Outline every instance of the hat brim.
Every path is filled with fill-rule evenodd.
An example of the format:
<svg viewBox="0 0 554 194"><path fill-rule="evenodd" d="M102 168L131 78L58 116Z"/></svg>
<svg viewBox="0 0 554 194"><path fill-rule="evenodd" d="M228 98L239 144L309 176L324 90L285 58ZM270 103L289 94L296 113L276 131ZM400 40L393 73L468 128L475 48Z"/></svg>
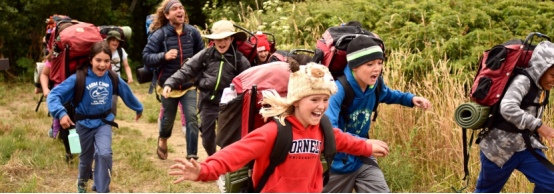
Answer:
<svg viewBox="0 0 554 194"><path fill-rule="evenodd" d="M227 37L232 36L234 35L235 39L233 40L238 41L245 41L247 38L247 34L244 32L221 32L223 33L207 35L203 35L203 37L210 39L216 40L218 39L222 39Z"/></svg>
<svg viewBox="0 0 554 194"><path fill-rule="evenodd" d="M107 41L112 38L114 38L118 40L119 41L123 42L123 40L121 38L113 36L109 36L104 39Z"/></svg>

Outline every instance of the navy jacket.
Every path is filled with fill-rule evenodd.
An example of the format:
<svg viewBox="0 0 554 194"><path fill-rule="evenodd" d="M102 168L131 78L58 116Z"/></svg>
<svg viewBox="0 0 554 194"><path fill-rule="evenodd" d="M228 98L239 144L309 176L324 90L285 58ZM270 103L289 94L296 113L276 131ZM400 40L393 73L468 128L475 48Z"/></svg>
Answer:
<svg viewBox="0 0 554 194"><path fill-rule="evenodd" d="M158 72L159 80L158 85L163 86L163 83L174 73L181 68L182 63L204 49L204 43L198 30L192 26L184 23L182 33L178 36L174 26L173 26L168 23L155 31L152 34L148 39L148 42L143 51L142 55L145 66L152 68L158 68ZM175 49L178 51L177 58L172 60L165 60L165 53L171 49Z"/></svg>

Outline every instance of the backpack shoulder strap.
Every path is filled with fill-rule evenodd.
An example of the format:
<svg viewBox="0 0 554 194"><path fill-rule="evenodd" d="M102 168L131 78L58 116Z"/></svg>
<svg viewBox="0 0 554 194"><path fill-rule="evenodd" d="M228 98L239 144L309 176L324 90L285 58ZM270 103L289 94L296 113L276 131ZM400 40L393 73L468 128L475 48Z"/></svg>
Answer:
<svg viewBox="0 0 554 194"><path fill-rule="evenodd" d="M382 90L384 82L382 77L381 74L378 78L377 85L377 87L375 91L376 97L376 101L373 109L374 115L372 121L376 121L377 115L378 117L378 113L377 109L380 103L380 94Z"/></svg>
<svg viewBox="0 0 554 194"><path fill-rule="evenodd" d="M111 80L113 87L112 86L113 92L114 95L119 95L118 90L119 81L119 77L116 72L112 71L114 70L109 69L108 72L108 74Z"/></svg>
<svg viewBox="0 0 554 194"><path fill-rule="evenodd" d="M120 72L123 64L123 50L121 46L118 46L118 48L116 50L120 59L120 63L119 63L120 65L116 72Z"/></svg>
<svg viewBox="0 0 554 194"><path fill-rule="evenodd" d="M76 74L75 91L73 99L73 106L75 107L79 106L78 105L82 100L84 95L85 89L87 72L88 70L86 69L80 68L76 70Z"/></svg>
<svg viewBox="0 0 554 194"><path fill-rule="evenodd" d="M276 118L277 127L277 134L273 148L270 157L270 164L266 169L260 181L254 191L257 193L261 192L261 191L267 182L269 178L274 172L275 168L286 160L288 154L292 146L292 139L293 141L292 132L292 125L289 121L285 120L286 127L281 124Z"/></svg>
<svg viewBox="0 0 554 194"><path fill-rule="evenodd" d="M327 115L323 114L323 115L320 121L320 126L324 134L324 149L323 151L325 159L327 162L327 169L323 174L323 185L327 184L329 180L329 174L332 164L332 163L337 152L336 149L336 143L332 124Z"/></svg>
<svg viewBox="0 0 554 194"><path fill-rule="evenodd" d="M339 115L342 116L345 124L345 128L349 120L348 108L352 103L355 95L353 89L347 79L345 75L342 75L337 78L339 81L344 90L345 95L343 100L341 104L341 109Z"/></svg>

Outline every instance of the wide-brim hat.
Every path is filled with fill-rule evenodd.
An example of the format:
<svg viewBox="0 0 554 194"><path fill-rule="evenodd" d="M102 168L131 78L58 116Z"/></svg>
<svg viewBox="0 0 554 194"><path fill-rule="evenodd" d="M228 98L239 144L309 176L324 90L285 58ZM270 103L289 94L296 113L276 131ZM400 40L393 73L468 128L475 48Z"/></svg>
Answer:
<svg viewBox="0 0 554 194"><path fill-rule="evenodd" d="M234 41L244 41L248 38L246 33L241 31L237 32L236 33L236 29L230 21L226 20L222 20L213 24L212 29L212 34L208 35L203 35L203 37L216 40L217 39L222 39L230 36L234 36L235 37Z"/></svg>

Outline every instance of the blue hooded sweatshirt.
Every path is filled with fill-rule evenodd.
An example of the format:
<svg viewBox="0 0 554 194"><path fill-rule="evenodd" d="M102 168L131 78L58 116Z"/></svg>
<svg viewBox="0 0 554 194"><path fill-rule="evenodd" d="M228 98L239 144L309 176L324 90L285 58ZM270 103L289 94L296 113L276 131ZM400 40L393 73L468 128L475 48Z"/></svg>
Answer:
<svg viewBox="0 0 554 194"><path fill-rule="evenodd" d="M342 116L339 115L341 109L341 105L345 95L344 89L338 80L334 82L338 85L338 90L336 94L331 96L329 102L329 107L325 113L330 119L333 127L338 128L345 132L362 139L366 139L370 128L371 118L376 99L375 89L378 87L368 87L364 93L352 74L350 67L347 66L344 71L347 79L354 91L355 96L352 103L348 109L349 118L351 119L346 127L344 125L345 122ZM359 169L363 163L358 157L339 152L335 157L332 165L331 172L339 174L345 174L352 173ZM395 90L391 90L384 83L380 95L379 102L390 104L399 104L410 107L413 107L412 99L415 95L409 93L405 93ZM347 156L347 160L344 164L343 159Z"/></svg>
<svg viewBox="0 0 554 194"><path fill-rule="evenodd" d="M112 98L113 92L111 80L107 72L102 76L98 76L92 72L91 68L88 68L88 74L85 80L85 92L81 101L76 108L76 113L87 115L94 115L101 114L109 110L112 105ZM65 102L72 101L74 96L76 79L76 73L59 85L52 89L47 98L48 109L55 119L60 119L67 114L66 110L63 105ZM133 94L128 85L119 77L118 94L126 105L133 110L135 110L137 114L141 114L143 110L143 106ZM97 128L105 124L99 119L87 119L78 121L79 124L87 128ZM111 112L105 120L113 121L115 117Z"/></svg>

